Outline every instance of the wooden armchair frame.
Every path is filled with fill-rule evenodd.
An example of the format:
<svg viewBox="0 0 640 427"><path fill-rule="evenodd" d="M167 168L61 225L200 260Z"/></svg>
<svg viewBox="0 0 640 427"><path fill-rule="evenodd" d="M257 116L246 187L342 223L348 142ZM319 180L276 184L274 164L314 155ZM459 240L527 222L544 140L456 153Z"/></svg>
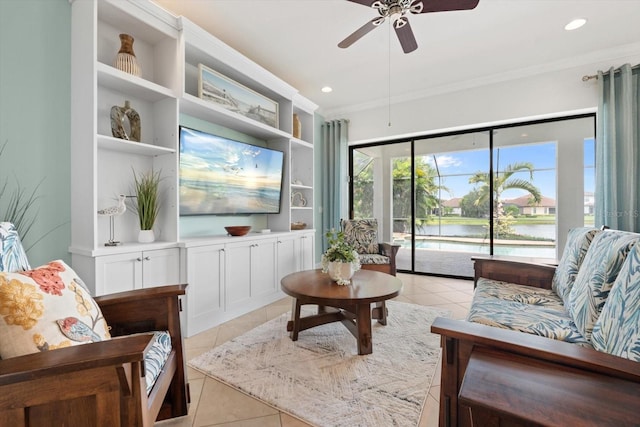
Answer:
<svg viewBox="0 0 640 427"><path fill-rule="evenodd" d="M362 269L378 271L389 274L395 276L396 274L396 256L400 246L381 242L379 245L379 254L389 257L389 264L362 264L361 267Z"/></svg>
<svg viewBox="0 0 640 427"><path fill-rule="evenodd" d="M525 361L525 365L542 365L557 367L561 370L571 369L586 376L601 375L622 380L633 390L637 390L640 383L640 363L618 357L589 348L530 334L498 328L476 323L441 318L437 318L432 325L431 331L441 335L442 357L442 372L439 426L465 426L478 425L478 417L472 422L470 409L459 397L469 362L476 353L480 358L483 351L496 351L506 360ZM555 267L550 265L515 262L505 259L486 257L475 258L476 278L482 277L549 289ZM550 399L548 395L548 406L533 409L543 411L572 411L562 401ZM608 396L602 395L602 411L609 411L613 420L615 408L621 403ZM493 412L493 416L480 421L486 425L502 425ZM640 405L640 395L636 394L630 398ZM541 401L531 401L529 406L539 404ZM516 425L540 425L534 422ZM498 393L492 397L498 399Z"/></svg>
<svg viewBox="0 0 640 427"><path fill-rule="evenodd" d="M65 348L17 357L0 361L0 426L38 426L62 425L70 427L152 426L156 420L187 415L189 394L185 376L185 364L180 323L180 296L185 294L186 285L172 285L125 292L95 298L111 328L112 340ZM152 335L144 332L168 330L172 340L172 351L148 396L146 390L144 355L151 343Z"/></svg>

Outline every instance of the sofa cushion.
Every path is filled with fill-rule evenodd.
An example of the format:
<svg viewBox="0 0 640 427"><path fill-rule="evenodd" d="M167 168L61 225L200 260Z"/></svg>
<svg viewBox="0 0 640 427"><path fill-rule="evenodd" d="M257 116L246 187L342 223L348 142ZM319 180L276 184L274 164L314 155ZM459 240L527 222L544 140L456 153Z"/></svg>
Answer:
<svg viewBox="0 0 640 427"><path fill-rule="evenodd" d="M342 220L341 222L344 235L346 242L352 245L358 254L375 254L379 253L379 247L377 234L378 228L377 219L354 219L352 220Z"/></svg>
<svg viewBox="0 0 640 427"><path fill-rule="evenodd" d="M13 272L17 271L30 270L30 266L24 249L14 224L7 222L0 222L0 272Z"/></svg>
<svg viewBox="0 0 640 427"><path fill-rule="evenodd" d="M359 257L360 264L364 265L369 264L376 264L381 265L390 264L390 257L378 254L360 254Z"/></svg>
<svg viewBox="0 0 640 427"><path fill-rule="evenodd" d="M569 294L574 284L575 279L589 247L594 237L599 231L598 229L584 227L580 228L574 228L569 231L566 244L564 251L553 278L552 283L552 290L567 304Z"/></svg>
<svg viewBox="0 0 640 427"><path fill-rule="evenodd" d="M145 370L146 392L149 394L155 382L162 370L172 349L171 338L168 331L158 331L154 333L153 341L151 346L145 355L144 359L145 361Z"/></svg>
<svg viewBox="0 0 640 427"><path fill-rule="evenodd" d="M511 300L485 294L476 290L467 320L495 327L513 330L577 344L590 347L591 345L580 332L571 318L566 311L559 309L556 303L546 306L539 303L542 299L536 299L533 304L515 300ZM516 295L522 286L500 281L498 285L504 288L504 295ZM522 299L527 300L534 294L525 294Z"/></svg>
<svg viewBox="0 0 640 427"><path fill-rule="evenodd" d="M72 269L61 260L57 260L33 270L11 273L0 273L0 355L2 359L63 347L108 339L110 338L107 324L97 304L83 286L81 281Z"/></svg>
<svg viewBox="0 0 640 427"><path fill-rule="evenodd" d="M635 245L627 257L603 307L600 315L594 327L592 337L592 343L595 349L621 357L640 362L640 245Z"/></svg>
<svg viewBox="0 0 640 427"><path fill-rule="evenodd" d="M611 230L605 230L595 236L589 248L569 294L568 307L571 316L578 328L585 337L590 341L593 328L598 318L613 284L628 253L640 238L640 234Z"/></svg>
<svg viewBox="0 0 640 427"><path fill-rule="evenodd" d="M562 299L552 290L516 284L495 280L484 278L479 278L476 285L475 294L478 298L489 298L491 297L499 299L544 307L562 312L566 312Z"/></svg>

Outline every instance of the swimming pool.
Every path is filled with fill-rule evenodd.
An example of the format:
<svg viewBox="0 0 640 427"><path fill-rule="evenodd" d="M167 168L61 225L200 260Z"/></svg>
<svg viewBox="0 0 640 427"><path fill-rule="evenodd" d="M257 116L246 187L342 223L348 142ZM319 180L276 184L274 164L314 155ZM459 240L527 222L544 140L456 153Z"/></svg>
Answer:
<svg viewBox="0 0 640 427"><path fill-rule="evenodd" d="M416 249L422 249L438 251L446 251L465 252L481 254L489 254L489 245L472 242L440 241L434 240L416 239ZM556 250L555 246L508 245L494 245L494 255L504 255L556 259ZM401 249L410 249L411 245L411 241L401 241Z"/></svg>

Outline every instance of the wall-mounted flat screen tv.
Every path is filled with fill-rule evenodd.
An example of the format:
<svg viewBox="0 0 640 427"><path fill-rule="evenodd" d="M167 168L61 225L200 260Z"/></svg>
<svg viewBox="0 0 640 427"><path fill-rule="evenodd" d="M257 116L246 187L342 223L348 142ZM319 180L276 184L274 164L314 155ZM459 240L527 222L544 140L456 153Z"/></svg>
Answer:
<svg viewBox="0 0 640 427"><path fill-rule="evenodd" d="M237 141L182 126L179 130L180 154L179 193L180 215L223 215L246 214L274 214L280 212L284 158L284 152Z"/></svg>

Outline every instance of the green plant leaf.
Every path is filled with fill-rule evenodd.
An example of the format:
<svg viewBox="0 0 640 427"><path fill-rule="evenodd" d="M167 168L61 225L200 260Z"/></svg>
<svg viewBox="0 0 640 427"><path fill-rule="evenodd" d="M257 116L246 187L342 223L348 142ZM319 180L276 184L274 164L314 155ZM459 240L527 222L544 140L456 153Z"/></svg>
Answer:
<svg viewBox="0 0 640 427"><path fill-rule="evenodd" d="M138 174L133 169L134 179L134 188L136 201L133 205L133 210L138 214L140 230L150 230L152 229L159 214L160 206L159 189L159 185L162 178L160 173L153 170Z"/></svg>

